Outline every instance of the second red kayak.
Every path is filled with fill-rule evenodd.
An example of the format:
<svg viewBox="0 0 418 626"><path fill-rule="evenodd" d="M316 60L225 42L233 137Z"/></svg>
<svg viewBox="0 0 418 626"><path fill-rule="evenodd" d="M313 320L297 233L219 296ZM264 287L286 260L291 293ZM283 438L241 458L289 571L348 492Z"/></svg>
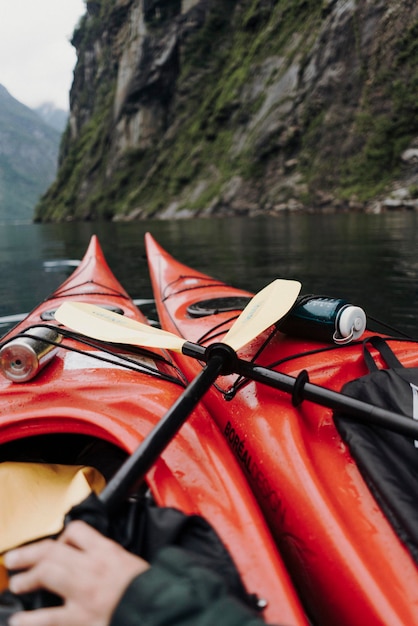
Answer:
<svg viewBox="0 0 418 626"><path fill-rule="evenodd" d="M263 510L303 600L316 623L337 626L377 625L404 626L418 624L418 570L416 564L377 503L336 428L331 410L306 401L295 407L288 395L262 384L231 375L220 377L204 397L204 403L236 457ZM203 346L220 342L252 294L225 284L176 260L148 234L146 238L146 247L155 299L162 328ZM238 351L241 358L296 377L304 370L313 383L339 392L346 382L366 374L360 345L356 343L341 347L269 330ZM393 343L398 359L407 364L418 363L418 344ZM202 362L176 352L173 357L191 381L202 368Z"/></svg>

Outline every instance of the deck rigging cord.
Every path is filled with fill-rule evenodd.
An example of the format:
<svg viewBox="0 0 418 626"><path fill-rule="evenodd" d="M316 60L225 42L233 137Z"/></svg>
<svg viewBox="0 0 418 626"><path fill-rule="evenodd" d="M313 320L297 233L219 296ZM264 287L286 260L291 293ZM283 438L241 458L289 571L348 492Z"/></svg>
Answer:
<svg viewBox="0 0 418 626"><path fill-rule="evenodd" d="M22 332L0 343L0 349L4 346L18 338L31 338L38 340L37 335L29 333L31 329L39 328L41 326L56 331L67 338L92 348L97 348L102 353L92 352L87 352L79 348L50 339L43 339L44 342L71 352L86 356L101 362L112 364L132 371L139 372L156 377L167 382L173 383L183 388L188 384L182 372L174 363L160 355L148 350L138 347L120 344L124 351L156 361L158 361L171 368L176 372L177 376L173 376L158 369L143 361L139 361L134 358L129 357L127 353L116 353L110 342L100 341L93 341L78 333L62 328L57 329L57 325L43 324L34 324ZM103 355L107 354L109 358Z"/></svg>
<svg viewBox="0 0 418 626"><path fill-rule="evenodd" d="M199 356L206 352L206 363L202 370L186 388L176 401L108 484L99 497L108 510L112 510L119 505L127 490L133 482L142 482L147 472L169 443L219 375L230 368L236 357L236 351L270 326L275 320L277 308L279 317L285 315L293 305L302 285L297 281L287 281L275 280L254 296L225 336L223 344L213 344L207 350L197 345ZM56 312L55 317L60 323L96 339L106 338L117 343L130 343L134 345L144 345L144 340L150 339L146 347L162 347L180 350L186 342L177 336L110 312L93 305L66 302ZM132 335L140 333L141 341L132 341ZM271 306L272 302L278 300L276 308ZM160 345L169 342L168 346Z"/></svg>
<svg viewBox="0 0 418 626"><path fill-rule="evenodd" d="M311 383L305 373L298 378L240 359L234 351L262 332L262 329L250 337L240 338L240 321L242 314L224 337L224 343L212 344L206 348L198 344L193 343L171 333L139 323L105 311L90 305L79 303L66 303L58 310L56 315L60 322L90 336L94 336L97 331L97 320L102 320L100 337L117 343L121 341L135 345L144 345L150 347L163 347L206 362L206 368L216 356L221 360L218 373L212 372L213 383L221 373L235 373L291 394L294 401L310 400L328 408L341 410L352 419L369 423L418 439L418 423L405 416L353 398L342 393ZM270 325L277 322L278 312L276 318L270 320ZM227 347L232 348L227 355Z"/></svg>

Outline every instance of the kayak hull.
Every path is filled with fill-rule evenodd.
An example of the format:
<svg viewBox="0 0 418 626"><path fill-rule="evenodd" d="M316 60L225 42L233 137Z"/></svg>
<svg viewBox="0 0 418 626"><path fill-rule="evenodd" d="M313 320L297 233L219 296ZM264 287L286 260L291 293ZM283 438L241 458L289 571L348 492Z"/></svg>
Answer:
<svg viewBox="0 0 418 626"><path fill-rule="evenodd" d="M236 457L262 508L302 598L314 620L323 624L418 624L418 568L376 503L335 427L331 410L306 401L295 407L289 395L259 383L239 380L232 375L221 377L205 396L204 403ZM146 247L155 299L162 328L205 346L221 340L241 310L210 310L210 301L245 301L252 293L231 287L181 263L164 250L151 235L146 234ZM304 370L308 373L310 382L338 391L350 380L366 374L360 346L354 344L329 350L325 344L283 335L270 329L238 351L240 357L295 377ZM190 380L201 370L201 363L177 352L173 357ZM399 342L392 346L403 364L410 365L418 361L418 345L406 347ZM209 310L197 317L194 312L205 307Z"/></svg>
<svg viewBox="0 0 418 626"><path fill-rule="evenodd" d="M82 336L65 335L65 329L58 326L64 337L54 358L31 380L19 384L0 376L0 460L13 460L20 450L42 448L43 455L47 449L47 462L58 463L67 460L69 442L105 442L121 459L132 453L176 401L184 388L184 380L166 353L160 351L128 353L128 348L104 346L95 342L84 343ZM177 508L188 514L201 514L212 524L231 553L248 590L266 599L265 618L272 622L302 625L307 623L304 613L262 514L227 444L204 409L198 407L147 473L146 481L157 504ZM108 267L97 238L93 237L80 266L54 293L2 339L3 345L24 331L40 324L57 326L52 313L65 301L81 301L111 308L141 322L146 321Z"/></svg>

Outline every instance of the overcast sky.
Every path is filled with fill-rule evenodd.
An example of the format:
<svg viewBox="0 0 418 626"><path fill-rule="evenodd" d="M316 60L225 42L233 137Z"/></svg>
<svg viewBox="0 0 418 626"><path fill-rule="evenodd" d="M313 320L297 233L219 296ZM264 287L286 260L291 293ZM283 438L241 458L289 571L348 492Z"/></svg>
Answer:
<svg viewBox="0 0 418 626"><path fill-rule="evenodd" d="M59 107L65 109L69 109L69 91L71 86L76 57L75 51L70 42L74 28L85 11L85 0L0 0L0 83L17 99L32 108L46 102L52 102Z"/></svg>

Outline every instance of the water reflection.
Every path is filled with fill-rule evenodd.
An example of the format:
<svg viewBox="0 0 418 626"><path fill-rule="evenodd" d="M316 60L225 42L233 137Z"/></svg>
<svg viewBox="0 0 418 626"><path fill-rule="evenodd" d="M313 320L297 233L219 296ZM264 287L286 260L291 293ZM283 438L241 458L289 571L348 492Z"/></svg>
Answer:
<svg viewBox="0 0 418 626"><path fill-rule="evenodd" d="M416 283L418 270L417 245L417 216L414 212L379 215L285 215L275 218L199 219L169 222L153 221L133 223L86 223L50 225L3 225L0 230L0 315L8 315L31 309L65 279L73 268L62 265L47 273L45 263L80 259L93 233L98 235L108 261L118 278L134 298L148 298L152 296L144 252L144 233L149 230L166 249L187 264L231 283L255 291L277 277L299 279L303 284L303 293L326 294L344 298L363 307L369 315L382 319L418 336L416 313L418 297Z"/></svg>

